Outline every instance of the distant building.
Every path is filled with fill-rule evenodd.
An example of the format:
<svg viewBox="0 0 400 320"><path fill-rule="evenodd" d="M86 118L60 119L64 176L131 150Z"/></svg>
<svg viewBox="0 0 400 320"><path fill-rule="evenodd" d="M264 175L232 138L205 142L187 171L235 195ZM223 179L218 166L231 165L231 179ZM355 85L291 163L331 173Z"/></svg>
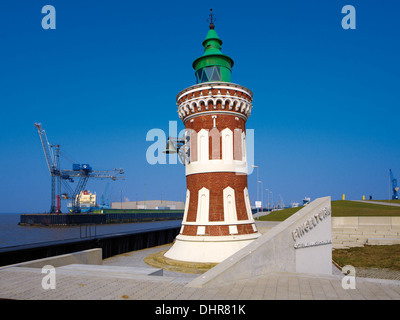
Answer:
<svg viewBox="0 0 400 320"><path fill-rule="evenodd" d="M115 202L111 202L111 209L146 209L167 210L184 210L185 204L184 202L180 201L157 200L148 200L144 201L137 201Z"/></svg>

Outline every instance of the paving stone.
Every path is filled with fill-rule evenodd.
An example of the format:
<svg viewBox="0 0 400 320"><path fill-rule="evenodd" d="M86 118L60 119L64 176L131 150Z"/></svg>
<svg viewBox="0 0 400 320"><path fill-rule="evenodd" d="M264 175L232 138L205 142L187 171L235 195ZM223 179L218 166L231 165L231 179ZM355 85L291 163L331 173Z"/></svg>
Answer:
<svg viewBox="0 0 400 320"><path fill-rule="evenodd" d="M44 290L41 286L43 275L40 269L26 268L6 268L0 270L0 298L6 298L28 300L128 300L199 300L203 299L212 300L262 299L266 300L287 299L316 300L335 299L350 300L371 299L400 300L400 281L394 280L384 280L376 278L361 278L357 277L364 272L370 276L378 277L383 274L385 270L362 270L356 269L356 289L343 289L341 285L342 275L322 276L288 273L275 273L257 277L257 278L232 282L221 286L210 288L193 288L184 286L197 275L188 275L175 272L169 272L163 276L141 276L140 278L118 277L115 272L108 273L104 270L101 274L94 271L90 273L89 268L83 273L74 273L70 270L60 270L56 275L56 290ZM146 253L142 252L137 252L106 261L105 266L125 266L146 267L142 260ZM165 247L160 247L146 252L155 252ZM390 278L390 271L386 274Z"/></svg>

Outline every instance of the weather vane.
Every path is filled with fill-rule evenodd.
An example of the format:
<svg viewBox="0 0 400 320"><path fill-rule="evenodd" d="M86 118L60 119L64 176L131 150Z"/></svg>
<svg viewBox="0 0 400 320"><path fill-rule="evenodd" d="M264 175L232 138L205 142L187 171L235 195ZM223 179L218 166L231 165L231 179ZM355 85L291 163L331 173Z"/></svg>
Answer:
<svg viewBox="0 0 400 320"><path fill-rule="evenodd" d="M214 29L214 23L212 22L216 21L216 20L213 13L212 14L212 9L210 9L210 13L209 16L211 17L206 20L209 22L210 22L210 29Z"/></svg>

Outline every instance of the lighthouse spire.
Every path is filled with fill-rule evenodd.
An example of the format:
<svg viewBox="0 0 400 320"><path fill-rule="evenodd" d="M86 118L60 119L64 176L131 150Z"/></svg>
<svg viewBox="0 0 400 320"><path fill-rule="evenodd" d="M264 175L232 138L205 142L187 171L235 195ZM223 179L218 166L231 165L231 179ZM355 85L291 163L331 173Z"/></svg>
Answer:
<svg viewBox="0 0 400 320"><path fill-rule="evenodd" d="M210 15L209 13L210 18L206 20L209 22L210 22L209 28L211 29L215 29L213 28L215 27L213 22L216 21L216 20L213 13L212 14L212 9L210 9Z"/></svg>
<svg viewBox="0 0 400 320"><path fill-rule="evenodd" d="M222 41L215 30L214 23L216 20L210 8L210 17L208 20L210 23L208 32L206 37L202 42L204 49L203 55L194 60L193 65L192 65L195 71L196 81L197 83L210 82L231 82L231 69L234 63L232 59L221 52Z"/></svg>

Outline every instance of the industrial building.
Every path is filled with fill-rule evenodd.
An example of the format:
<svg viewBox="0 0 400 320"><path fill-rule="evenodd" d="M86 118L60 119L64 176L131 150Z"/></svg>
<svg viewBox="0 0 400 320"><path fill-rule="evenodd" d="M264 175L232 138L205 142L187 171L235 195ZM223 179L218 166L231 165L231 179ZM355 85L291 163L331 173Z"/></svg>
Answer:
<svg viewBox="0 0 400 320"><path fill-rule="evenodd" d="M147 200L143 201L137 201L115 202L111 202L111 209L146 209L167 210L165 209L174 210L184 210L185 204L184 202L180 201L157 200Z"/></svg>

